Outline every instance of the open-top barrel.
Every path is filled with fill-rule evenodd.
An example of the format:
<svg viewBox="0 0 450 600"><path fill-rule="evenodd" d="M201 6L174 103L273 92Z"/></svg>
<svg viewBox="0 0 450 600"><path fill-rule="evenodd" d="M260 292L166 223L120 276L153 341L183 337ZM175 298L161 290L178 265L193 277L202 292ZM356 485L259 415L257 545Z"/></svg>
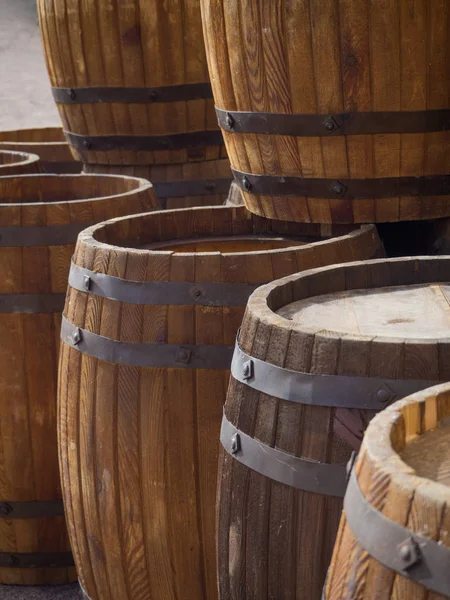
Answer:
<svg viewBox="0 0 450 600"><path fill-rule="evenodd" d="M217 596L215 546L215 503L220 426L234 342L250 293L263 282L310 267L379 254L380 244L375 227L355 229L292 224L255 217L244 208L211 207L166 211L114 220L89 229L80 234L72 266L62 328L59 393L59 442L63 486L70 536L81 584L91 600L214 600Z"/></svg>
<svg viewBox="0 0 450 600"><path fill-rule="evenodd" d="M450 387L448 383L415 394L391 407L376 417L368 427L355 468L351 476L344 503L344 510L324 598L328 600L389 600L398 599L444 600L450 598L450 510Z"/></svg>
<svg viewBox="0 0 450 600"><path fill-rule="evenodd" d="M24 175L16 177L0 177L0 465L0 583L33 585L65 583L77 579L65 524L57 452L57 359L59 344L59 332L69 269L78 233L87 226L106 218L151 210L156 206L156 199L150 184L140 179L101 175Z"/></svg>
<svg viewBox="0 0 450 600"><path fill-rule="evenodd" d="M221 434L223 448L220 455L217 518L220 600L237 600L246 598L316 600L320 598L338 527L347 480L347 464L360 447L364 431L374 415L396 400L450 378L450 258L420 257L359 262L314 269L273 282L255 291L249 300L234 354ZM332 600L344 598L337 594Z"/></svg>
<svg viewBox="0 0 450 600"><path fill-rule="evenodd" d="M41 168L39 158L39 156L22 152L17 152L2 150L0 145L0 176L19 175L24 174L37 173L41 172Z"/></svg>
<svg viewBox="0 0 450 600"><path fill-rule="evenodd" d="M59 127L52 127L48 128L38 128L0 131L0 150L10 150L34 154L38 155L40 159L40 166L43 172L50 173L68 173L73 174L80 173L82 166L80 162L75 160L71 153L70 148L64 137L63 130Z"/></svg>
<svg viewBox="0 0 450 600"><path fill-rule="evenodd" d="M184 0L165 2L158 0L101 0L86 2L75 0L38 0L42 36L49 76L66 135L76 157L86 163L121 165L183 163L193 161L215 160L223 155L223 139L216 119L203 41L199 0Z"/></svg>
<svg viewBox="0 0 450 600"><path fill-rule="evenodd" d="M280 0L276 2L265 0L201 0L206 48L217 113L237 183L242 188L247 208L258 215L292 221L356 223L418 220L448 216L450 212L449 144L450 138L450 79L447 74L450 55L450 4L444 0L340 0Z"/></svg>

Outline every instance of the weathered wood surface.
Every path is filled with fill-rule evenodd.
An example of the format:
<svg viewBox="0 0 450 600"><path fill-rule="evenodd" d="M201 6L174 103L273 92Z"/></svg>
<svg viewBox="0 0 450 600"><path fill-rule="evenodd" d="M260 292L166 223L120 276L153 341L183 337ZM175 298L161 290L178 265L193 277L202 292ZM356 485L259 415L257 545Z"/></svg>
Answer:
<svg viewBox="0 0 450 600"><path fill-rule="evenodd" d="M88 173L113 173L136 176L147 179L154 185L159 199L163 207L167 209L190 208L188 207L222 205L228 197L229 191L216 193L217 186L230 188L232 180L229 159L223 159L200 162L192 162L181 164L148 166L142 165L133 166L107 165L85 165L84 171ZM175 183L181 185L185 182L204 182L205 188L201 195L188 195L174 196L158 193L158 184Z"/></svg>
<svg viewBox="0 0 450 600"><path fill-rule="evenodd" d="M439 258L379 260L326 267L287 277L257 290L249 300L239 338L240 345L247 354L278 366L303 373L394 380L448 381L450 374L450 329L448 325L448 309L440 297L450 277L450 262L448 258ZM320 599L341 515L342 498L322 495L287 486L250 469L220 448L217 515L219 588L221 600L253 598L311 600ZM232 375L225 407L226 418L239 430L259 441L284 452L313 461L345 465L353 452L359 449L364 431L375 412L371 410L305 404L286 401L258 391L238 381ZM429 324L415 310L418 291L438 296L439 309L447 316L438 330L434 313L429 314ZM397 398L390 387L379 384L376 394L384 407ZM374 319L382 320L383 307L391 310L387 320L409 319L407 332L397 323L369 323ZM398 286L411 286L412 295L402 297L402 303L391 309L391 299L396 297ZM353 305L356 298L375 308L366 312L362 310L355 316ZM328 395L332 398L336 391L336 382L330 385ZM329 306L334 316L334 327L324 306ZM347 546L343 547L343 560L347 559ZM332 600L344 598L338 591ZM337 579L344 581L345 568ZM384 287L385 300L378 301ZM361 597L349 595L348 600Z"/></svg>
<svg viewBox="0 0 450 600"><path fill-rule="evenodd" d="M138 179L108 176L25 175L18 177L0 177L0 491L0 503L30 502L62 499L58 466L56 414L57 364L59 332L69 269L77 234L73 230L68 241L48 242L45 237L59 228L73 224L81 230L93 222L112 217L152 210L157 203L150 184ZM61 552L70 551L64 517L10 519L3 511L0 515L0 553L18 555L24 553ZM0 583L33 585L64 583L76 579L75 568L15 568L13 561L10 567L0 566ZM40 242L34 238L37 227L43 228Z"/></svg>
<svg viewBox="0 0 450 600"><path fill-rule="evenodd" d="M270 3L265 0L245 1L201 0L207 56L216 106L224 110L326 116L353 113L389 111L401 112L449 109L450 85L447 69L450 56L450 5L444 0L370 0L366 2L319 0L299 0ZM426 127L422 133L393 133L340 135L335 131L332 136L315 137L223 132L232 165L235 169L252 174L336 180L441 175L448 174L448 156L449 132L444 130L426 133ZM244 193L248 210L263 216L294 221L331 222L380 222L434 218L450 215L450 195L412 197L396 194L389 198L371 198L351 201L345 197L321 198Z"/></svg>
<svg viewBox="0 0 450 600"><path fill-rule="evenodd" d="M450 390L446 384L413 395L389 408L374 419L366 432L355 470L360 487L367 501L387 518L410 530L411 534L418 534L438 542L444 546L450 546L449 532L449 516L450 492L448 474L449 441L448 429ZM342 519L328 579L326 594L326 600L390 600L401 598L412 600L443 600L448 597L429 591L425 586L410 580L377 561L361 547L350 528L344 512Z"/></svg>
<svg viewBox="0 0 450 600"><path fill-rule="evenodd" d="M79 2L75 0L38 0L42 36L51 86L71 89L90 87L154 88L209 82L202 32L200 9L198 0L180 0L175 2L103 0L96 2ZM58 105L64 129L77 134L95 136L128 135L138 136L151 135L155 136L218 130L212 98L165 102L152 102L150 98L148 104L102 103ZM118 165L180 163L218 159L222 156L223 146L212 144L171 150L140 151L114 150L98 152L82 150L83 162Z"/></svg>
<svg viewBox="0 0 450 600"><path fill-rule="evenodd" d="M39 158L39 156L22 152L15 152L2 150L0 146L0 176L18 175L30 173L37 173L41 172L41 168Z"/></svg>
<svg viewBox="0 0 450 600"><path fill-rule="evenodd" d="M49 128L22 129L16 130L0 131L0 150L10 150L35 154L39 156L40 160L40 165L43 172L52 173L80 173L82 164L75 160L65 139L62 129L57 127Z"/></svg>
<svg viewBox="0 0 450 600"><path fill-rule="evenodd" d="M214 600L217 596L214 510L216 490L219 428L229 375L227 368L183 368L180 363L138 367L108 362L73 348L69 341L61 346L59 396L59 441L63 487L71 540L81 582L92 600L156 600L195 599ZM74 259L76 265L121 279L158 284L189 282L196 290L209 283L258 285L279 276L336 261L347 261L358 256L368 257L379 251L379 240L373 226L337 237L326 237L349 229L293 224L268 220L253 216L244 208L213 207L160 212L100 225L80 235ZM68 322L112 340L156 344L163 355L168 344L193 349L193 356L202 344L223 352L233 345L245 306L207 305L194 295L184 305L134 304L101 297L71 287L68 293L64 315Z"/></svg>

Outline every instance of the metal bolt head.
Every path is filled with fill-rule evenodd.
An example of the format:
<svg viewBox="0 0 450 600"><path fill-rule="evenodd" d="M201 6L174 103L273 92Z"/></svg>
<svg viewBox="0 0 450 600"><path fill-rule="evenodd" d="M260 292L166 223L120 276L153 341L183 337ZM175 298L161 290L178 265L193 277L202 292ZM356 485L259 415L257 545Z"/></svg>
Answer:
<svg viewBox="0 0 450 600"><path fill-rule="evenodd" d="M8 516L12 511L13 510L11 506L5 502L1 502L3 503L0 503L0 515L4 516Z"/></svg>
<svg viewBox="0 0 450 600"><path fill-rule="evenodd" d="M194 297L198 298L200 297L202 292L201 291L200 289L194 289L193 294Z"/></svg>
<svg viewBox="0 0 450 600"><path fill-rule="evenodd" d="M252 186L249 180L245 175L242 181L242 183L243 187L246 192L250 192L252 188Z"/></svg>
<svg viewBox="0 0 450 600"><path fill-rule="evenodd" d="M149 93L149 98L151 101L155 101L158 97L158 95L157 91L153 90Z"/></svg>
<svg viewBox="0 0 450 600"><path fill-rule="evenodd" d="M232 454L236 454L239 452L241 448L240 437L238 433L237 433L232 436L231 441L231 452Z"/></svg>
<svg viewBox="0 0 450 600"><path fill-rule="evenodd" d="M86 291L89 291L90 289L91 284L91 280L90 276L86 275L84 275L83 282L83 286Z"/></svg>
<svg viewBox="0 0 450 600"><path fill-rule="evenodd" d="M387 402L389 399L389 395L388 391L384 389L380 389L379 391L378 389L377 396L378 400L383 403Z"/></svg>
<svg viewBox="0 0 450 600"><path fill-rule="evenodd" d="M68 92L69 97L71 100L75 100L76 96L76 93L74 89L69 89Z"/></svg>
<svg viewBox="0 0 450 600"><path fill-rule="evenodd" d="M72 341L75 346L79 344L82 340L82 335L81 330L80 328L76 328L72 335Z"/></svg>
<svg viewBox="0 0 450 600"><path fill-rule="evenodd" d="M343 195L346 190L345 186L342 184L338 182L337 182L331 187L331 191L335 194L341 196L339 195Z"/></svg>
<svg viewBox="0 0 450 600"><path fill-rule="evenodd" d="M184 347L180 347L178 350L176 357L176 362L178 362L184 364L188 364L191 360L192 355L192 351L188 348Z"/></svg>
<svg viewBox="0 0 450 600"><path fill-rule="evenodd" d="M92 147L92 142L88 140L84 140L83 144L86 149L90 150Z"/></svg>
<svg viewBox="0 0 450 600"><path fill-rule="evenodd" d="M421 562L422 559L419 546L415 540L411 537L400 544L397 548L399 556L402 562L403 569L406 570Z"/></svg>
<svg viewBox="0 0 450 600"><path fill-rule="evenodd" d="M229 113L227 113L226 120L226 124L229 129L233 129L234 127L235 121L231 114Z"/></svg>
<svg viewBox="0 0 450 600"><path fill-rule="evenodd" d="M250 360L243 364L242 369L243 379L246 380L251 379L253 375L253 362Z"/></svg>
<svg viewBox="0 0 450 600"><path fill-rule="evenodd" d="M412 555L411 553L411 549L407 546L405 545L400 548L400 556L404 561L408 561L410 560Z"/></svg>
<svg viewBox="0 0 450 600"><path fill-rule="evenodd" d="M325 123L325 126L328 131L333 131L335 129L335 125L334 124L331 120L327 120Z"/></svg>

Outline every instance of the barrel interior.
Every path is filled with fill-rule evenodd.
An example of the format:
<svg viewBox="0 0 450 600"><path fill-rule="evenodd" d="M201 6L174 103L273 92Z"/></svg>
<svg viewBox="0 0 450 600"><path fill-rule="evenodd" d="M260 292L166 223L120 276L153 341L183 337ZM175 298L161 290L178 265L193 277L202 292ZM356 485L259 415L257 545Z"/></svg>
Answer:
<svg viewBox="0 0 450 600"><path fill-rule="evenodd" d="M44 143L56 143L61 142L67 145L62 128L55 127L53 128L36 128L0 131L0 144L4 142L31 143L41 144Z"/></svg>
<svg viewBox="0 0 450 600"><path fill-rule="evenodd" d="M145 183L141 179L116 176L97 175L93 176L85 175L32 175L34 176L10 177L0 179L0 200L2 204L51 203L68 202L122 195L139 189Z"/></svg>
<svg viewBox="0 0 450 600"><path fill-rule="evenodd" d="M21 152L0 151L0 168L9 166L14 165L26 165L24 164L35 162L39 160L38 156Z"/></svg>
<svg viewBox="0 0 450 600"><path fill-rule="evenodd" d="M391 442L403 461L414 470L416 475L445 485L450 487L450 392L445 392L436 396L427 397L426 403L412 403L401 408L401 418L395 422L391 434ZM437 418L433 419L424 418L431 408Z"/></svg>

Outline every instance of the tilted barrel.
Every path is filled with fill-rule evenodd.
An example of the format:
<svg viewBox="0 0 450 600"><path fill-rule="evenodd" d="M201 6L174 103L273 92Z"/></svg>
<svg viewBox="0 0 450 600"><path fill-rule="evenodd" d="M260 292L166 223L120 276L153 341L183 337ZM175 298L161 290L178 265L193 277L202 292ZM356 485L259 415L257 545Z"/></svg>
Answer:
<svg viewBox="0 0 450 600"><path fill-rule="evenodd" d="M41 171L39 159L39 156L32 154L28 154L21 152L3 151L0 146L0 176L18 175L30 173L38 173Z"/></svg>
<svg viewBox="0 0 450 600"><path fill-rule="evenodd" d="M34 154L38 155L40 159L40 166L43 172L50 173L68 173L73 174L80 173L82 166L80 162L75 160L65 139L62 129L58 127L48 128L40 128L0 131L0 150L10 150Z"/></svg>
<svg viewBox="0 0 450 600"><path fill-rule="evenodd" d="M449 143L450 83L447 66L450 58L450 4L442 0L431 2L400 0L367 1L281 0L275 3L259 0L250 3L243 0L201 0L206 48L217 113L237 183L241 186L248 210L266 217L305 222L378 222L419 220L448 216L450 212L450 185L447 149Z"/></svg>
<svg viewBox="0 0 450 600"><path fill-rule="evenodd" d="M344 503L344 510L324 597L328 600L345 600L356 598L360 600L390 600L396 598L432 600L444 600L450 598L450 542L449 538L450 520L449 510L450 500L449 458L450 454L450 387L448 383L413 395L389 408L374 419L367 429L358 460L350 480Z"/></svg>
<svg viewBox="0 0 450 600"><path fill-rule="evenodd" d="M127 0L101 0L81 3L77 0L38 0L42 36L49 76L66 135L76 157L86 163L121 165L181 163L219 159L222 155L223 139L216 119L203 41L199 0L182 0L174 2Z"/></svg>
<svg viewBox="0 0 450 600"><path fill-rule="evenodd" d="M93 222L111 217L151 210L157 204L150 184L138 179L109 176L24 175L17 177L0 177L0 461L1 467L0 490L0 583L33 585L65 583L76 579L64 518L58 465L56 407L58 336L71 258L78 233Z"/></svg>
<svg viewBox="0 0 450 600"><path fill-rule="evenodd" d="M346 465L354 452L358 451L364 431L374 414L396 400L450 377L450 313L447 282L450 277L450 259L438 258L381 259L315 269L276 281L255 291L250 298L235 351L221 434L222 448L220 457L217 516L220 600L253 598L310 600L320 598L338 527L346 484Z"/></svg>
<svg viewBox="0 0 450 600"><path fill-rule="evenodd" d="M281 275L339 260L348 261L357 256L372 256L381 250L377 232L372 226L335 237L349 228L331 228L272 221L253 216L245 208L211 207L160 212L112 221L91 228L80 235L73 262L61 334L59 401L59 442L64 497L72 546L81 583L91 600L201 600L214 600L217 596L215 548L215 504L219 430L234 342L249 294L260 284Z"/></svg>
<svg viewBox="0 0 450 600"><path fill-rule="evenodd" d="M145 178L151 181L162 207L168 209L186 208L190 207L220 205L224 203L228 196L232 179L230 164L227 158L200 162L192 162L181 164L145 166L146 165L131 166L86 165L83 171L91 173L117 173Z"/></svg>

